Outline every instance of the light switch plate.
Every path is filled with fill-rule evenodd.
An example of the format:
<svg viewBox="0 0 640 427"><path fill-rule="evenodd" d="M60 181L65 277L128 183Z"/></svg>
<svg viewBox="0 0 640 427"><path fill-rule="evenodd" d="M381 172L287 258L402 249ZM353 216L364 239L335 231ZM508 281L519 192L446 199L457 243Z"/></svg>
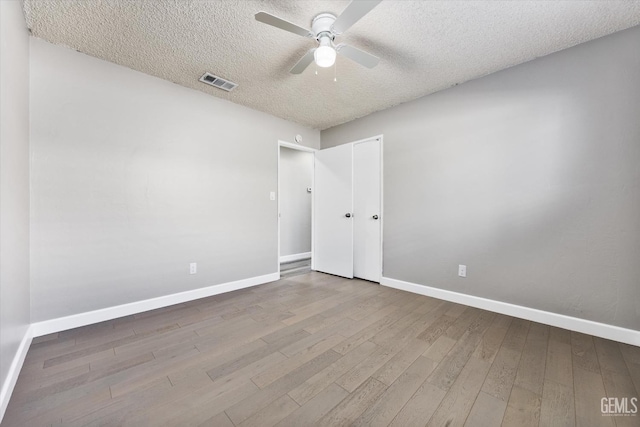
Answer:
<svg viewBox="0 0 640 427"><path fill-rule="evenodd" d="M276 199L276 194L273 190L271 193L270 191L270 199L271 201L275 201Z"/></svg>

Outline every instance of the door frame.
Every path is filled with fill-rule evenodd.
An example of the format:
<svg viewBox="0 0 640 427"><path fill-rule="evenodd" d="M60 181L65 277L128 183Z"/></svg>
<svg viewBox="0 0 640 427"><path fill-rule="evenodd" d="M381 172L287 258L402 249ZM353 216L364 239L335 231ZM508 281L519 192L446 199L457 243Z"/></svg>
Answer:
<svg viewBox="0 0 640 427"><path fill-rule="evenodd" d="M384 268L383 262L384 258L384 217L384 166L384 134L380 134L348 143L354 146L359 143L367 142L373 140L378 140L380 144L380 214L379 212L380 220L380 280L382 280Z"/></svg>
<svg viewBox="0 0 640 427"><path fill-rule="evenodd" d="M277 202L277 231L278 235L277 244L277 271L279 278L281 273L280 267L281 239L281 227L280 220L281 216L280 207L280 180L281 176L280 165L280 152L282 147L310 153L314 156L314 159L312 169L312 182L311 186L312 190L311 205L311 269L314 269L314 242L315 234L314 219L315 169L315 153L317 149L312 148L280 140L278 140L277 149L277 190L276 194Z"/></svg>

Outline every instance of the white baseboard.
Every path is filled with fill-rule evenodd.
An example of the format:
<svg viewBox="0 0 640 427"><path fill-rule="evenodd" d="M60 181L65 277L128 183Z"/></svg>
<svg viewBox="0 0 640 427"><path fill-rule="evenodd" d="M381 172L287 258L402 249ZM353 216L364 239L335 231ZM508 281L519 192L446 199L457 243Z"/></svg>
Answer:
<svg viewBox="0 0 640 427"><path fill-rule="evenodd" d="M32 329L30 325L26 331L24 336L21 341L17 351L12 361L5 381L2 385L0 392L0 422L2 421L14 388L16 384L17 380L33 338Z"/></svg>
<svg viewBox="0 0 640 427"><path fill-rule="evenodd" d="M311 258L312 254L311 252L304 252L306 253L301 253L289 255L280 256L280 263L291 262Z"/></svg>
<svg viewBox="0 0 640 427"><path fill-rule="evenodd" d="M279 280L279 273L273 273L265 275L183 292L135 302L59 318L38 322L32 324L32 335L36 337L92 324L113 319L198 299L242 289L274 281Z"/></svg>
<svg viewBox="0 0 640 427"><path fill-rule="evenodd" d="M513 304L460 293L431 287L384 277L381 280L381 284L385 286L461 304L545 324L633 345L640 346L640 331L629 329L588 320L517 305Z"/></svg>

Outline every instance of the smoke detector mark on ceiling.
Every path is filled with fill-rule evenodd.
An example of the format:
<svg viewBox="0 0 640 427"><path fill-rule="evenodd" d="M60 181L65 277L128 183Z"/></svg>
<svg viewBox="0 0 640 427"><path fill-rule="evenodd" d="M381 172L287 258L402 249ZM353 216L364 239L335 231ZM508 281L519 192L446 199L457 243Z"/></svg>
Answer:
<svg viewBox="0 0 640 427"><path fill-rule="evenodd" d="M207 72L198 80L204 83L229 92L235 89L239 85L235 83L212 74Z"/></svg>

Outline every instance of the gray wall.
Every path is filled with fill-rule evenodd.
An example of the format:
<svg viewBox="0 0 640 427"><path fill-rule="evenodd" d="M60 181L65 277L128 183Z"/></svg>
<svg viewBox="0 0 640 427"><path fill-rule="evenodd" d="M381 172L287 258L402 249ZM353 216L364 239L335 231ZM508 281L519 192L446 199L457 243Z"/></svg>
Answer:
<svg viewBox="0 0 640 427"><path fill-rule="evenodd" d="M322 148L384 133L384 276L397 279L634 329L640 329L640 27L636 27L377 113L322 132ZM467 264L468 278L457 277L457 264Z"/></svg>
<svg viewBox="0 0 640 427"><path fill-rule="evenodd" d="M269 193L277 190L278 139L291 141L298 132L310 146L319 146L319 132L58 46L33 38L31 46L31 180L32 321L39 321L277 272L277 203L269 199ZM198 262L198 274L188 275L189 262Z"/></svg>
<svg viewBox="0 0 640 427"><path fill-rule="evenodd" d="M280 210L281 214L280 221L280 256L311 252L311 205L312 193L307 193L307 187L312 187L313 173L313 161L314 157L312 153L281 147L280 156Z"/></svg>
<svg viewBox="0 0 640 427"><path fill-rule="evenodd" d="M4 385L12 361L28 327L30 319L29 298L29 105L29 38L20 1L0 1L0 219L0 383Z"/></svg>

